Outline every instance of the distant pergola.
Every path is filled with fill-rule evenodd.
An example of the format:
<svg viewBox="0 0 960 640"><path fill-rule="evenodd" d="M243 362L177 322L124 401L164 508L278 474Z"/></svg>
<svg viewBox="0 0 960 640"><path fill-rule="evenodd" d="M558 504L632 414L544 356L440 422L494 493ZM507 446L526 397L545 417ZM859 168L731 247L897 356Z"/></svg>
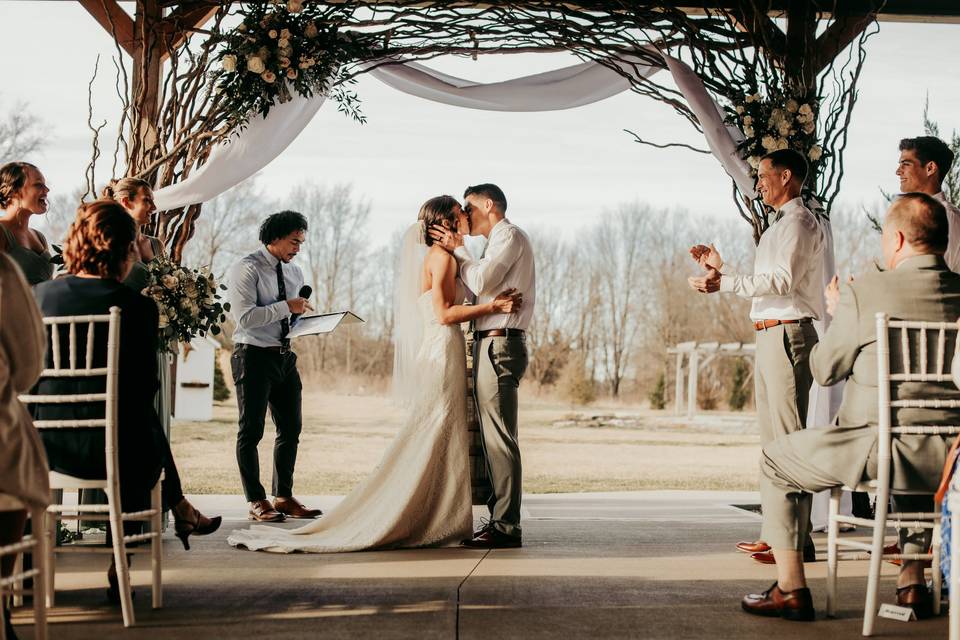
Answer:
<svg viewBox="0 0 960 640"><path fill-rule="evenodd" d="M818 74L828 66L875 21L960 23L960 3L953 0L699 0L564 2L435 2L428 0L304 0L324 5L393 9L407 15L426 16L422 24L443 28L443 16L453 12L505 7L532 12L549 11L562 17L551 37L562 31L564 16L569 15L571 22L587 14L603 14L611 28L617 28L617 16L662 15L664 10L694 17L721 10L728 14L736 32L743 35L745 42L761 51L798 86L812 87ZM156 176L155 147L167 132L161 123L164 74L171 53L208 22L229 0L33 0L40 1L79 2L131 58L130 88L131 122L136 123L129 133L126 175ZM178 259L192 234L201 203L176 212L168 212L156 230L169 243L174 259ZM503 52L490 42L508 34L508 27L483 34L468 33L476 48L438 44L430 55ZM399 55L388 34L380 46L385 56ZM155 183L162 187L180 179L169 171ZM832 19L824 30L818 20ZM674 34L677 43L683 44L683 34ZM200 152L197 162L202 164L206 156Z"/></svg>
<svg viewBox="0 0 960 640"><path fill-rule="evenodd" d="M680 343L666 351L676 356L675 369L675 391L674 414L681 415L684 401L684 376L687 383L686 404L686 417L691 420L695 417L698 406L698 381L701 370L718 357L740 357L752 360L755 358L756 344L707 342L701 343L691 341Z"/></svg>

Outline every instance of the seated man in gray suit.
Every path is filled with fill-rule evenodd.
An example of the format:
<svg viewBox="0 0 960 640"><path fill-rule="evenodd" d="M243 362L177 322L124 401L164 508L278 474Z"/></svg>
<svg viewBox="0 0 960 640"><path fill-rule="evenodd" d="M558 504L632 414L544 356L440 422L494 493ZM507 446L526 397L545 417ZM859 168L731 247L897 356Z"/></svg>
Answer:
<svg viewBox="0 0 960 640"><path fill-rule="evenodd" d="M884 271L869 273L856 282L838 287L835 280L827 290L828 312L834 316L832 324L810 356L810 366L815 380L825 387L847 379L836 425L830 428L795 431L764 446L761 461L761 497L763 512L763 537L775 550L778 579L766 592L744 596L741 608L752 614L781 617L792 620L814 620L814 609L802 566L802 550L811 494L838 485L854 486L862 480L876 478L878 404L875 314L882 311L897 319L955 322L960 314L960 276L949 271L943 257L948 238L948 223L943 205L927 194L907 193L897 198L887 213L882 232ZM947 436L901 435L893 441L892 488L930 491L931 496L896 497L894 507L900 511L932 511L932 502L949 445ZM919 617L931 615L931 595L927 589L921 561L903 561L896 591L898 604L912 607ZM892 416L893 424L957 424L956 409L897 409ZM902 383L892 394L904 400L921 392L960 399L957 387L943 383ZM925 553L930 546L929 530L900 531L903 553Z"/></svg>

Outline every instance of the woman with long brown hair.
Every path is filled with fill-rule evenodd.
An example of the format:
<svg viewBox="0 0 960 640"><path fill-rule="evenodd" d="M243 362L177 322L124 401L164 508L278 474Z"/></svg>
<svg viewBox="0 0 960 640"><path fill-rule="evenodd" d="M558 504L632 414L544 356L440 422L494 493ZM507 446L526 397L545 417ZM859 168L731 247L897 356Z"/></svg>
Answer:
<svg viewBox="0 0 960 640"><path fill-rule="evenodd" d="M149 263L155 258L163 255L163 246L159 238L147 235L142 232L143 226L148 224L156 210L151 185L141 178L128 177L112 181L102 190L102 197L112 199L118 202L135 222L137 230L135 243L136 259L133 263L129 274L124 280L124 284L140 293L149 283Z"/></svg>

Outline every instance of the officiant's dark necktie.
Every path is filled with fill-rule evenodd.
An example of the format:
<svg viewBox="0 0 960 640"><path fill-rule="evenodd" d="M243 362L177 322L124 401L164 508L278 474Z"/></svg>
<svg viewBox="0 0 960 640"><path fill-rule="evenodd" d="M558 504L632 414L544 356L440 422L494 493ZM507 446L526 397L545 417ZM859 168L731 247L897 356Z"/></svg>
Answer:
<svg viewBox="0 0 960 640"><path fill-rule="evenodd" d="M278 295L279 301L286 301L286 294L284 278L282 268L282 261L278 261L276 267L278 290ZM290 341L287 337L290 330L290 322L288 317L284 317L281 321L281 347L284 351L289 349Z"/></svg>

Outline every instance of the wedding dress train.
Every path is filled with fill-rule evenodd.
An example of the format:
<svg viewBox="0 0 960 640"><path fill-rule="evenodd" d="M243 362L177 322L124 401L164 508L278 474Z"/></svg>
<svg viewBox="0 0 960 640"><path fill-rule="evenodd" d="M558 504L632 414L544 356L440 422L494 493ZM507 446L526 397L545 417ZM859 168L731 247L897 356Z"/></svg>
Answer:
<svg viewBox="0 0 960 640"><path fill-rule="evenodd" d="M465 341L458 325L441 325L435 320L429 290L416 299L423 325L423 338L417 355L418 385L405 421L375 470L327 515L302 527L290 530L263 525L232 532L228 538L230 545L272 552L304 552L327 553L379 549L439 546L469 537L472 531L472 507L466 418Z"/></svg>

